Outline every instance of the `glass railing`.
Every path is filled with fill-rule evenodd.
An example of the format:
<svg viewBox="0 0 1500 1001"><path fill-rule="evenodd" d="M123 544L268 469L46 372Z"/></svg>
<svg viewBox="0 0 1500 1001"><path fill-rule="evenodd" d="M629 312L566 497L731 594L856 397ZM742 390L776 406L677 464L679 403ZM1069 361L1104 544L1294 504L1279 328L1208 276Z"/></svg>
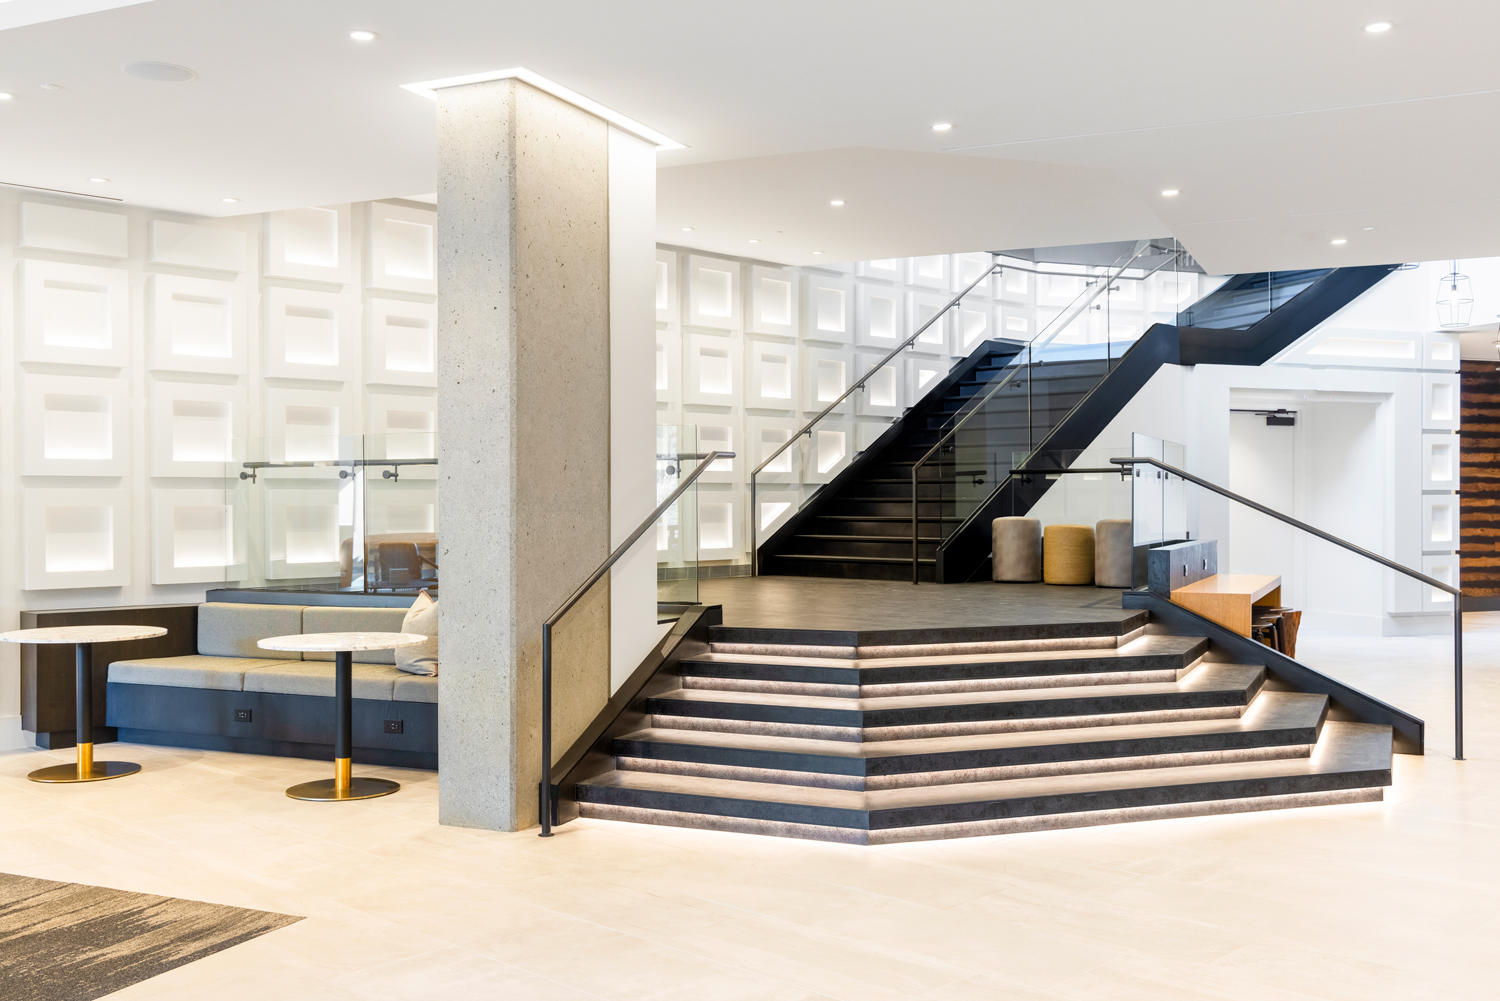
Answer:
<svg viewBox="0 0 1500 1001"><path fill-rule="evenodd" d="M1134 536L1144 572L1153 548L1186 540L1209 545L1209 553L1196 548L1152 583L1148 573L1137 573L1136 586L1155 590L1175 604L1192 608L1191 596L1180 593L1208 574L1236 576L1228 591L1249 596L1239 622L1216 618L1206 609L1197 612L1231 632L1253 638L1346 687L1342 697L1366 702L1367 708L1395 720L1398 740L1452 739L1455 758L1463 758L1463 673L1462 594L1457 584L1456 557L1423 559L1427 573L1379 553L1384 538L1378 518L1370 519L1357 503L1322 507L1336 513L1337 523L1315 525L1186 470L1180 446L1141 435L1132 444L1153 454L1114 457L1113 464L1130 471ZM1373 637L1398 649L1399 670L1392 670L1389 656L1370 661L1350 651ZM1426 727L1406 707L1431 721Z"/></svg>
<svg viewBox="0 0 1500 1001"><path fill-rule="evenodd" d="M916 317L916 330L882 356L874 359L852 380L843 361L828 361L807 374L810 398L823 409L795 431L770 426L750 431L749 461L754 464L749 478L748 531L752 574L757 571L759 544L799 512L808 500L868 447L916 401L947 375L954 361L947 358L946 325L953 316L964 322L963 305L968 297L987 298L991 280L1000 267L999 258L994 255L954 297ZM988 300L976 312L988 315Z"/></svg>
<svg viewBox="0 0 1500 1001"><path fill-rule="evenodd" d="M1308 269L1291 271L1250 273L1219 277L1216 281L1218 287L1181 312L1176 322L1180 326L1227 330L1246 330L1330 273L1331 269Z"/></svg>
<svg viewBox="0 0 1500 1001"><path fill-rule="evenodd" d="M720 463L736 458L729 451L692 452L682 446L696 438L693 428L658 428L658 505L544 622L541 639L542 679L541 751L544 777L538 794L543 837L550 835L554 805L553 788L554 768L571 768L590 744L583 732L555 732L552 708L554 676L577 677L606 655L610 666L611 691L616 699L628 700L660 664L661 660L682 637L677 630L703 611L697 603L699 538L698 483ZM599 648L600 632L610 637L607 654Z"/></svg>
<svg viewBox="0 0 1500 1001"><path fill-rule="evenodd" d="M936 550L980 507L991 502L1015 466L1042 447L1059 423L1104 379L1152 324L1175 319L1182 305L1197 296L1200 274L1184 265L1185 256L1175 241L1140 241L1107 266L1072 269L1049 277L1038 289L1038 304L1052 304L1051 317L1033 338L964 403L935 424L930 447L910 464L912 539L937 540ZM925 562L936 563L937 553L925 559L913 545L912 581L923 580Z"/></svg>

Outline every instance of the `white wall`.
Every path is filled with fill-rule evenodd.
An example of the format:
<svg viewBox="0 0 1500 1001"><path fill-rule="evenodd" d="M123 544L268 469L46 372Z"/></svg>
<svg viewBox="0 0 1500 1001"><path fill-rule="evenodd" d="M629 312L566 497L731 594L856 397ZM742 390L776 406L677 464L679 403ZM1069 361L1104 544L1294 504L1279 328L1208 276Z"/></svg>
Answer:
<svg viewBox="0 0 1500 1001"><path fill-rule="evenodd" d="M13 278L0 286L0 622L13 628L19 610L199 601L208 585L240 577L240 567L204 567L185 550L193 544L231 548L221 535L226 508L221 464L200 448L234 439L283 435L289 418L318 417L346 436L420 425L434 413L435 385L429 355L435 314L431 207L371 202L214 221L0 189L0 271ZM0 646L0 748L20 739L17 648ZM241 523L234 535L264 533Z"/></svg>

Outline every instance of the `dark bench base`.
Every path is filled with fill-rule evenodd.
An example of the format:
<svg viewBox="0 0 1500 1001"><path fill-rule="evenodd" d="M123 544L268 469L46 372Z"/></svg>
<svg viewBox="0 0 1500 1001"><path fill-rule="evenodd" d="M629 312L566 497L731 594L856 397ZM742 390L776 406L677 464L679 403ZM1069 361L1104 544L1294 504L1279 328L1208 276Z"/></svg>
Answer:
<svg viewBox="0 0 1500 1001"><path fill-rule="evenodd" d="M119 741L226 751L331 760L336 700L326 697L111 683L107 687L108 725L117 728ZM353 759L357 763L437 769L437 704L354 699L352 714ZM401 733L386 732L391 721L399 722ZM248 710L249 722L241 717Z"/></svg>

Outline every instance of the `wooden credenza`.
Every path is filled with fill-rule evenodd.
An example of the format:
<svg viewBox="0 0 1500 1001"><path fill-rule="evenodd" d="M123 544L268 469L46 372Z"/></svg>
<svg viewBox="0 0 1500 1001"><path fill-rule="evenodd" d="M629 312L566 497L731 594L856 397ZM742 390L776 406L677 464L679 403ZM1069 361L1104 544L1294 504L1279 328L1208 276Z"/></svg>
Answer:
<svg viewBox="0 0 1500 1001"><path fill-rule="evenodd" d="M1250 636L1256 606L1276 607L1281 605L1281 577L1276 575L1234 574L1217 574L1170 591L1170 597L1173 602L1241 635Z"/></svg>

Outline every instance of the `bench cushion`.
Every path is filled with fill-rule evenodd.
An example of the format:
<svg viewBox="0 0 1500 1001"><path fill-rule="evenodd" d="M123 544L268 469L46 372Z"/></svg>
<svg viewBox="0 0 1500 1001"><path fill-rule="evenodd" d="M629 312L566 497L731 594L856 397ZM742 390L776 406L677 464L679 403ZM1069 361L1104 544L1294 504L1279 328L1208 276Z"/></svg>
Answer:
<svg viewBox="0 0 1500 1001"><path fill-rule="evenodd" d="M418 676L402 672L396 679L393 690L393 699L397 701L433 703L438 703L438 678L434 676Z"/></svg>
<svg viewBox="0 0 1500 1001"><path fill-rule="evenodd" d="M334 666L328 662L298 661L277 663L245 672L243 691L281 694L335 697ZM352 699L392 700L394 682L404 676L392 665L354 663L352 667Z"/></svg>
<svg viewBox="0 0 1500 1001"><path fill-rule="evenodd" d="M304 606L242 603L203 603L198 610L198 654L211 656L282 660L301 660L300 653L268 651L256 646L259 639L302 632Z"/></svg>
<svg viewBox="0 0 1500 1001"><path fill-rule="evenodd" d="M308 606L303 610L300 631L304 633L329 632L400 632L406 609L399 607L334 607ZM395 665L394 650L355 651L352 659L357 663ZM304 654L302 659L309 661L334 661L334 652L310 652Z"/></svg>
<svg viewBox="0 0 1500 1001"><path fill-rule="evenodd" d="M265 658L220 657L196 655L116 661L108 667L108 681L114 683L241 691L245 673L250 670L276 666L286 662Z"/></svg>

